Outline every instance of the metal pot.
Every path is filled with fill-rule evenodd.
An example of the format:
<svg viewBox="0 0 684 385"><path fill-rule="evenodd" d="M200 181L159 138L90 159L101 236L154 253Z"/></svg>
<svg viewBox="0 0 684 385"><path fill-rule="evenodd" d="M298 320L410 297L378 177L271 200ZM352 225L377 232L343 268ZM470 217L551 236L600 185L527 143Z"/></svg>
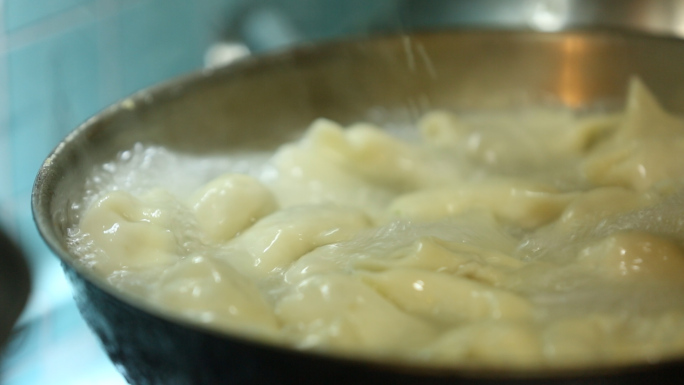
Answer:
<svg viewBox="0 0 684 385"><path fill-rule="evenodd" d="M76 129L49 156L38 174L33 193L33 211L40 233L61 260L75 289L76 300L85 319L100 339L109 356L132 384L213 384L225 382L247 384L492 384L496 383L595 384L677 383L684 373L684 361L678 360L650 365L609 367L566 371L525 372L468 370L455 368L433 369L302 352L255 342L238 335L227 335L205 329L151 308L139 300L114 290L101 278L77 263L66 245L66 230L76 220L72 206L83 193L84 180L94 165L105 162L137 142L162 145L177 151L205 154L252 148L273 148L321 116L346 124L362 120L383 124L410 123L428 109L481 109L554 101L577 107L623 99L630 76L640 75L670 110L681 112L684 107L684 42L674 39L658 38L615 31L582 31L547 34L528 32L445 31L359 40L304 47L271 55L247 59L220 69L198 73L137 94L104 111Z"/></svg>

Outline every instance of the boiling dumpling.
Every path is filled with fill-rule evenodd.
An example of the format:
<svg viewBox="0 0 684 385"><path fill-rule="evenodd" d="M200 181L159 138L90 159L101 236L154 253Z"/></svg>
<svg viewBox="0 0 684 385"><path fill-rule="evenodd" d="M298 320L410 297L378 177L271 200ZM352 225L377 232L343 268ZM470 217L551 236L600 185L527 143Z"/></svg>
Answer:
<svg viewBox="0 0 684 385"><path fill-rule="evenodd" d="M312 275L342 270L371 271L382 271L397 268L411 268L459 275L494 285L500 284L508 270L519 267L522 262L498 252L459 242L448 242L432 236L422 237L408 245L397 245L393 248L388 244L374 250L366 248L362 249L343 244L332 244L317 248L296 261L285 273L285 280L290 283L298 282Z"/></svg>
<svg viewBox="0 0 684 385"><path fill-rule="evenodd" d="M297 206L281 210L263 218L228 244L224 259L225 258L242 273L251 277L262 278L273 272L280 270L310 251L321 246L349 239L361 230L369 227L369 221L363 212L352 208L333 205L309 205L307 206Z"/></svg>
<svg viewBox="0 0 684 385"><path fill-rule="evenodd" d="M613 185L629 187L640 190L646 190L657 182L668 179L678 179L684 177L684 122L677 118L666 113L654 97L642 83L636 79L631 82L625 116L618 130L610 137L597 145L584 162L584 169L588 179L598 185Z"/></svg>
<svg viewBox="0 0 684 385"><path fill-rule="evenodd" d="M578 231L582 228L591 228L603 220L612 216L645 207L656 202L658 197L653 194L642 193L620 187L603 187L588 191L580 195L568 205L558 220L557 226L561 227L567 231Z"/></svg>
<svg viewBox="0 0 684 385"><path fill-rule="evenodd" d="M531 323L521 322L480 321L480 322L453 329L446 333L421 354L438 363L469 362L476 365L481 365L503 367L516 367L537 366L544 358L543 344L535 328Z"/></svg>
<svg viewBox="0 0 684 385"><path fill-rule="evenodd" d="M392 202L388 210L390 217L396 217L422 221L432 221L460 214L469 210L477 209L490 211L498 218L525 227L534 227L542 225L557 218L573 198L574 194L562 194L547 186L515 179L492 179L487 181L464 184L457 187L423 190L401 196Z"/></svg>
<svg viewBox="0 0 684 385"><path fill-rule="evenodd" d="M242 276L225 262L202 256L186 258L164 272L152 291L153 303L174 309L196 321L216 327L249 332L261 338L272 335L278 330L279 326L271 307L264 299L255 283Z"/></svg>
<svg viewBox="0 0 684 385"><path fill-rule="evenodd" d="M114 190L92 204L85 214L80 223L80 232L89 235L98 249L94 251L103 256L94 263L96 269L107 274L117 270L126 269L140 269L167 265L177 260L178 256L176 236L172 230L173 226L173 214L159 204L149 204L126 192Z"/></svg>
<svg viewBox="0 0 684 385"><path fill-rule="evenodd" d="M306 347L333 347L356 351L366 354L378 351L391 354L392 350L398 348L405 349L425 345L437 335L436 331L426 323L399 310L394 305L358 279L354 277L337 273L310 277L297 285L279 301L276 307L276 314L284 324L285 329L294 337L302 336L301 346Z"/></svg>
<svg viewBox="0 0 684 385"><path fill-rule="evenodd" d="M189 203L194 210L199 228L207 235L210 241L223 242L230 240L237 234L251 225L259 219L277 209L277 204L273 195L263 184L254 178L247 175L237 174L228 174L217 178L205 185L192 196Z"/></svg>
<svg viewBox="0 0 684 385"><path fill-rule="evenodd" d="M404 310L445 324L488 319L525 319L532 316L532 305L525 299L513 293L502 290L471 280L461 277L414 269L394 269L378 273L367 273L362 275L364 281L373 287Z"/></svg>
<svg viewBox="0 0 684 385"><path fill-rule="evenodd" d="M306 146L299 144L285 146L276 153L272 161L274 167L277 171L277 178L269 182L269 187L273 190L279 203L283 208L301 205L331 203L362 209L374 217L379 216L385 206L389 203L396 193L385 187L376 185L364 180L358 173L344 167L334 160L325 155L324 149L313 146Z"/></svg>
<svg viewBox="0 0 684 385"><path fill-rule="evenodd" d="M421 133L426 142L439 147L453 147L462 142L467 135L473 130L468 127L453 114L445 111L433 111L428 113L418 121L418 126Z"/></svg>
<svg viewBox="0 0 684 385"><path fill-rule="evenodd" d="M613 278L628 279L649 279L674 282L684 282L684 253L679 245L674 241L643 232L633 231L614 233L613 234L583 249L578 256L578 261L599 271Z"/></svg>
<svg viewBox="0 0 684 385"><path fill-rule="evenodd" d="M344 166L374 183L387 186L398 191L415 188L419 186L424 175L429 174L421 167L420 154L416 148L390 135L384 130L369 124L358 124L345 129L332 121L318 119L312 126L304 139L304 143L321 149Z"/></svg>

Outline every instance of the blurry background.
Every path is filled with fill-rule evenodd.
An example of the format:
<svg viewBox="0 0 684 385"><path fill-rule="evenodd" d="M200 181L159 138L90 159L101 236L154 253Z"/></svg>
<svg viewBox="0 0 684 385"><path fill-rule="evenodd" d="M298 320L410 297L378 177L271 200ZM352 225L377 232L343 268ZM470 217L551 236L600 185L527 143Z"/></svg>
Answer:
<svg viewBox="0 0 684 385"><path fill-rule="evenodd" d="M232 60L247 53L258 54L289 45L343 37L441 27L469 27L526 28L549 31L575 26L596 25L632 28L665 34L684 35L684 1L570 0L372 0L0 0L0 224L25 250L33 275L33 291L28 305L4 354L0 375L5 384L124 384L123 380L106 358L78 314L58 264L38 235L31 217L30 196L33 180L41 163L52 149L68 132L97 111L135 91L178 75Z"/></svg>

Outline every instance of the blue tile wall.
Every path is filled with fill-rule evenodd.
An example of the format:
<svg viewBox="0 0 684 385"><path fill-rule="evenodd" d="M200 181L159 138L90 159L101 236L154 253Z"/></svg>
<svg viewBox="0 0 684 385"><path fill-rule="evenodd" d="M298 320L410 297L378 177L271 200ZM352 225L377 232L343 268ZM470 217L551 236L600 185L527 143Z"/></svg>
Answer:
<svg viewBox="0 0 684 385"><path fill-rule="evenodd" d="M291 20L309 40L313 40L338 37L347 34L366 34L372 31L376 23L399 22L399 14L397 10L400 0L375 0L371 1L363 0L281 0L270 2Z"/></svg>
<svg viewBox="0 0 684 385"><path fill-rule="evenodd" d="M12 174L10 164L10 138L8 126L5 124L0 124L0 202L11 197L12 191L11 176Z"/></svg>
<svg viewBox="0 0 684 385"><path fill-rule="evenodd" d="M5 27L10 31L26 26L30 25L46 17L56 14L92 0L5 0Z"/></svg>
<svg viewBox="0 0 684 385"><path fill-rule="evenodd" d="M51 314L45 316L41 327L23 329L7 347L7 356L4 362L3 385L31 385L38 384L61 385L79 385L104 384L111 385L118 384L125 385L125 381L110 362L105 358L95 339L91 337L90 332L74 306L57 307ZM82 353L77 358L68 353L75 350Z"/></svg>
<svg viewBox="0 0 684 385"><path fill-rule="evenodd" d="M118 17L118 22L120 37L120 56L123 81L123 92L127 94L197 68L203 64L203 53L208 45L198 43L203 41L202 26L197 18L196 2L184 0L154 0L126 10Z"/></svg>
<svg viewBox="0 0 684 385"><path fill-rule="evenodd" d="M101 108L101 103L98 99L99 72L98 67L97 24L91 23L11 52L9 59L10 127L13 170L12 180L15 194L20 194L30 190L38 168L49 152L71 129Z"/></svg>

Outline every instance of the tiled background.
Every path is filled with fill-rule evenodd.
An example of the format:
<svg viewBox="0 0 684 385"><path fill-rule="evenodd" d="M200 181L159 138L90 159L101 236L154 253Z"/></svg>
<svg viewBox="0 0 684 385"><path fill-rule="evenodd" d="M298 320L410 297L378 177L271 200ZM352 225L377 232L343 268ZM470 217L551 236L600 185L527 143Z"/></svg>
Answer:
<svg viewBox="0 0 684 385"><path fill-rule="evenodd" d="M466 25L520 26L551 30L567 26L563 13L572 13L582 25L600 19L609 25L634 25L646 30L684 34L684 6L680 1L564 0L337 0L0 0L0 225L20 242L29 260L33 276L33 293L0 368L4 385L45 384L122 384L123 380L108 361L78 315L57 262L39 238L31 217L30 192L38 168L49 152L71 129L97 111L139 89L202 67L207 49L218 40L235 40L243 42L256 53L296 42L419 27ZM526 4L522 12L511 4Z"/></svg>

